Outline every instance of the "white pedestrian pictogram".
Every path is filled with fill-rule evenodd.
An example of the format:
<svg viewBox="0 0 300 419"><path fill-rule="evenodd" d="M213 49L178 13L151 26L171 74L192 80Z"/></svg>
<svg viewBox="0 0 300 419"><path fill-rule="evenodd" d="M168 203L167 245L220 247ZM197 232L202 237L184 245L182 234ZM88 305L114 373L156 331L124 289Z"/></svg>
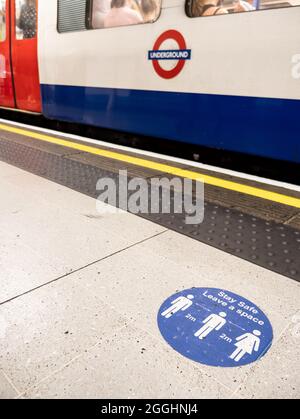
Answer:
<svg viewBox="0 0 300 419"><path fill-rule="evenodd" d="M235 360L233 361L238 362L247 354L252 355L253 351L258 352L260 345L260 340L259 336L261 336L261 332L257 330L254 330L253 333L247 333L237 338L236 339L237 343L235 345L237 348L230 357L230 359Z"/></svg>
<svg viewBox="0 0 300 419"><path fill-rule="evenodd" d="M214 330L218 331L227 323L226 319L225 321L226 313L222 312L218 314L220 315L212 314L203 321L204 326L199 329L194 335L194 336L199 337L200 340L202 340L208 336Z"/></svg>
<svg viewBox="0 0 300 419"><path fill-rule="evenodd" d="M169 318L174 314L181 310L181 311L185 311L194 303L190 300L194 299L194 295L189 295L186 297L182 296L177 298L171 303L172 305L161 314L164 318Z"/></svg>

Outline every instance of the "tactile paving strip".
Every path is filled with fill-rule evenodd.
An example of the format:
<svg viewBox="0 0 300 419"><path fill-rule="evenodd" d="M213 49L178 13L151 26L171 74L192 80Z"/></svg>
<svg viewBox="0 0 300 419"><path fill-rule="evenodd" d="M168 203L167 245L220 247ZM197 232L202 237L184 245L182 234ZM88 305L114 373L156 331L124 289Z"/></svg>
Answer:
<svg viewBox="0 0 300 419"><path fill-rule="evenodd" d="M170 229L249 261L258 265L296 280L300 282L300 230L270 221L266 221L259 218L207 202L205 202L205 215L204 222L199 225L186 225L185 220L185 214L141 214L141 216ZM60 156L9 141L0 140L0 159L15 166L63 185L94 198L99 194L96 190L96 183L100 178L109 177L118 182L118 178L116 174L91 165L72 160L65 156Z"/></svg>

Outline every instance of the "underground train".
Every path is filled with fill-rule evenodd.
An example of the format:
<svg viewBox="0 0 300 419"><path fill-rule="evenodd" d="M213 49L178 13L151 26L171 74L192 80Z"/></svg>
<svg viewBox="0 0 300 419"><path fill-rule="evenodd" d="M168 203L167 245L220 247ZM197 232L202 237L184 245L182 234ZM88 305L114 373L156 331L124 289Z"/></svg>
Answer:
<svg viewBox="0 0 300 419"><path fill-rule="evenodd" d="M72 122L149 136L155 141L162 139L173 141L174 149L178 142L255 155L285 161L300 163L300 6L300 0L223 0L161 0L0 0L0 107L43 114L48 119Z"/></svg>

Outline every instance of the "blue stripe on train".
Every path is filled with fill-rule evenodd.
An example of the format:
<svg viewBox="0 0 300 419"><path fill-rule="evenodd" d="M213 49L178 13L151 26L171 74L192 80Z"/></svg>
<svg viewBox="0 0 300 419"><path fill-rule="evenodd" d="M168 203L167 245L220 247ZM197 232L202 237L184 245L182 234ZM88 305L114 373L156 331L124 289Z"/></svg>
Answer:
<svg viewBox="0 0 300 419"><path fill-rule="evenodd" d="M288 160L300 163L300 100L275 99L218 95L183 93L105 88L96 88L50 85L42 85L43 111L46 117L98 126L201 145L216 148L247 153L283 160Z"/></svg>

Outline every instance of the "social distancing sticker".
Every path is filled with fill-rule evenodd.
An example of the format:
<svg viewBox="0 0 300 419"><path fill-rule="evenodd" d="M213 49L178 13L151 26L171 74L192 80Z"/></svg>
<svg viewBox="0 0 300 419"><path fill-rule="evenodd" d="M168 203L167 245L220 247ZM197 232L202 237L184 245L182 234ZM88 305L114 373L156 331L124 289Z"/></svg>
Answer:
<svg viewBox="0 0 300 419"><path fill-rule="evenodd" d="M244 298L229 291L213 288L192 288L173 295L162 304L158 314L158 326L163 337L173 349L191 360L207 365L219 367L234 367L246 365L254 362L266 354L272 345L273 337L273 330L270 322L262 310L253 303Z"/></svg>

